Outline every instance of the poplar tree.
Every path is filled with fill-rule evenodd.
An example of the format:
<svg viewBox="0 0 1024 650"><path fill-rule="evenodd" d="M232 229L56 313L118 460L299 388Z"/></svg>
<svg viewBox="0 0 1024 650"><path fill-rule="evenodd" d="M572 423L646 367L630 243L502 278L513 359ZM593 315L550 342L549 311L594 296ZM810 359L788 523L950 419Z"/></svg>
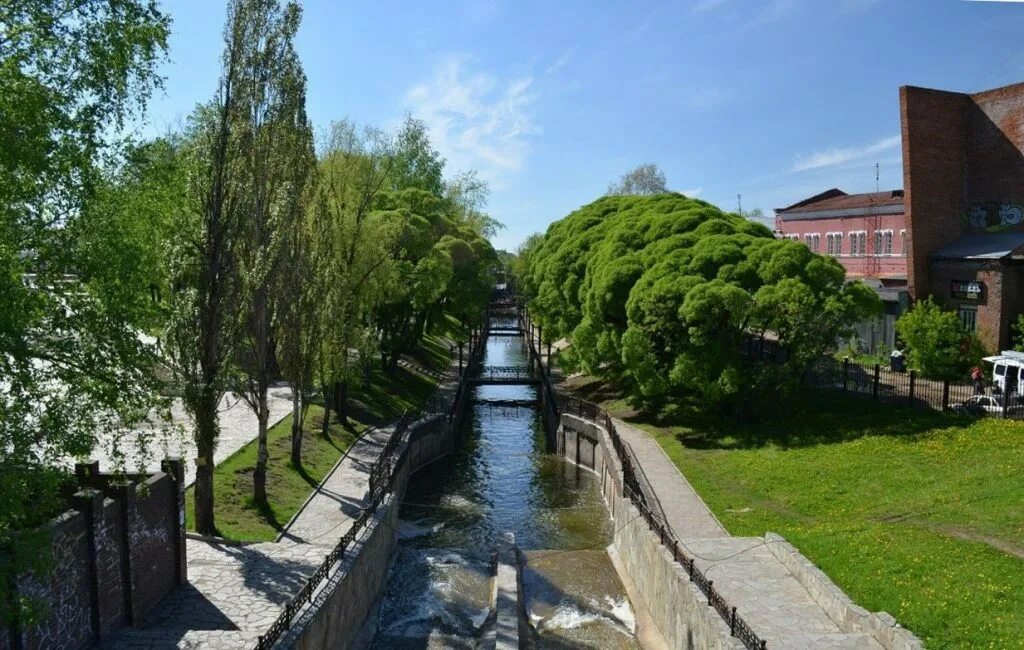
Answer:
<svg viewBox="0 0 1024 650"><path fill-rule="evenodd" d="M193 218L178 238L171 263L174 294L168 333L168 351L181 389L184 406L193 419L193 436L197 450L194 498L196 530L201 534L215 535L213 478L215 449L219 432L218 406L228 381L229 365L237 348L237 319L240 287L236 257L245 189L242 185L240 124L246 117L238 97L244 51L244 3L237 0L229 4L221 75L215 99L198 109L190 119L186 139L192 171L190 193Z"/></svg>
<svg viewBox="0 0 1024 650"><path fill-rule="evenodd" d="M257 461L253 477L254 501L266 504L267 442L269 413L268 394L273 372L274 352L272 325L279 294L273 291L275 274L280 270L283 238L290 224L301 218L303 210L303 193L313 157L311 130L305 112L305 76L294 46L294 39L301 20L301 10L295 1L283 5L277 0L245 0L238 5L236 34L240 37L241 68L239 78L241 173L246 191L240 226L239 255L241 287L246 304L240 315L239 329L244 333L245 352L237 379L238 391L255 414L258 422Z"/></svg>

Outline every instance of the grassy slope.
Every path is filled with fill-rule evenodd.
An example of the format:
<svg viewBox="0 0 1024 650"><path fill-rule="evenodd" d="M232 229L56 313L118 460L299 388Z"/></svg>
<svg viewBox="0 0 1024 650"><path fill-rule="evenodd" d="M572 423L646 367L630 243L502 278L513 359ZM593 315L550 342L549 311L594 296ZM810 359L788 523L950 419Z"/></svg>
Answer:
<svg viewBox="0 0 1024 650"><path fill-rule="evenodd" d="M929 647L1021 647L1024 628L1024 423L960 420L937 414L882 407L833 393L812 393L784 418L766 424L740 426L687 416L664 417L636 416L620 401L609 399L607 406L651 433L734 535L761 535L770 530L784 535L860 604L874 611L886 610L924 639Z"/></svg>
<svg viewBox="0 0 1024 650"><path fill-rule="evenodd" d="M292 417L288 416L268 431L268 508L258 508L252 500L252 473L256 463L257 445L254 440L217 466L214 474L216 523L220 536L239 541L265 541L275 539L279 531L299 509L311 492L366 427L394 419L406 410L415 408L424 402L434 390L435 381L400 367L394 378L375 370L370 390L353 385L349 428L332 422L328 439L320 435L323 411L320 405L311 405L304 424L303 467L297 468L290 463L290 436ZM415 358L417 363L439 369L446 368L448 363L448 346L430 336ZM186 525L191 531L194 527L194 502L189 488L186 498Z"/></svg>

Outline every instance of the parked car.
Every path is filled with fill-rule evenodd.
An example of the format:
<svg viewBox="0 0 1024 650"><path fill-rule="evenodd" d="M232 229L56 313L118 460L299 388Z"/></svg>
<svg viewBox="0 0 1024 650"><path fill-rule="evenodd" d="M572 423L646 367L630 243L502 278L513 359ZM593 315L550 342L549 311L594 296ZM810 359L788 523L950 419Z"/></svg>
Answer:
<svg viewBox="0 0 1024 650"><path fill-rule="evenodd" d="M998 355L983 358L983 361L993 364L992 377L993 383L998 392L1006 393L1008 385L1011 392L1019 391L1021 383L1024 378L1024 353L1008 350L1004 350Z"/></svg>
<svg viewBox="0 0 1024 650"><path fill-rule="evenodd" d="M950 410L957 413L979 416L985 415L1000 417L1004 416L1003 401L1004 397L1000 395L975 395L960 403L951 405ZM1016 417L1024 414L1024 405L1021 405L1021 396L1012 396L1006 411L1006 415Z"/></svg>

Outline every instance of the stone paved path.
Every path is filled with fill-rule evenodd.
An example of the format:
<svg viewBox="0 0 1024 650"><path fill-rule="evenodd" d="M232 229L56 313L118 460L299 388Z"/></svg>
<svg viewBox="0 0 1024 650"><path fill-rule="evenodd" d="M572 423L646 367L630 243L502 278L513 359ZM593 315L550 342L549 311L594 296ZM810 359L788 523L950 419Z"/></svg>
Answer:
<svg viewBox="0 0 1024 650"><path fill-rule="evenodd" d="M628 443L657 495L670 527L678 537L728 537L728 532L664 452L660 445L645 432L620 420L615 420L616 427L622 439Z"/></svg>
<svg viewBox="0 0 1024 650"><path fill-rule="evenodd" d="M91 459L99 461L101 470L108 471L115 467L112 445L117 444L125 455L126 471L136 471L140 464L141 448L140 438L148 438L149 454L144 466L147 471L159 470L161 459L167 457L182 457L185 461L186 485L191 485L195 479L195 460L197 452L192 436L192 419L186 412L181 400L176 398L171 405L172 423L181 427L181 432L165 436L154 426L143 427L116 440L109 434L101 434ZM220 463L257 436L257 419L248 404L235 394L229 393L223 396L219 408L219 417L221 430L214 456L216 464ZM292 408L291 391L286 385L276 385L270 389L268 399L270 413L269 426L273 426L289 414Z"/></svg>
<svg viewBox="0 0 1024 650"><path fill-rule="evenodd" d="M298 592L367 502L369 469L395 427L388 425L371 431L355 442L289 526L278 542L236 545L189 537L187 541L189 584L178 588L164 599L140 627L124 629L103 642L102 648L194 648L233 649L251 647L277 617L294 594ZM452 393L457 385L457 360L449 370L438 390L440 395Z"/></svg>
<svg viewBox="0 0 1024 650"><path fill-rule="evenodd" d="M632 448L661 503L671 528L689 553L728 602L733 605L758 635L767 641L770 648L882 648L869 634L847 634L826 613L813 597L767 547L763 538L732 538L657 442L642 430L616 419L615 424L621 436Z"/></svg>
<svg viewBox="0 0 1024 650"><path fill-rule="evenodd" d="M616 418L615 425L620 435L630 446L656 494L671 528L689 553L728 602L735 607L755 632L773 648L799 649L826 648L876 649L882 647L871 635L846 633L826 613L797 579L771 552L762 538L740 538L732 537L657 442L644 431ZM553 373L556 383L562 380L557 368ZM546 365L546 350L541 351Z"/></svg>

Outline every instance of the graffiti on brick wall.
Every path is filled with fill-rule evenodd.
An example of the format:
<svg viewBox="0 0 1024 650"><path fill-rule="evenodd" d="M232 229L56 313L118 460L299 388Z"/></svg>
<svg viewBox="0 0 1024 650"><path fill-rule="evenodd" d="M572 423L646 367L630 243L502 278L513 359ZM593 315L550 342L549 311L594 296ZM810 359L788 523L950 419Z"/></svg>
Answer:
<svg viewBox="0 0 1024 650"><path fill-rule="evenodd" d="M1024 206L1006 202L990 202L973 203L968 209L964 219L971 228L978 229L983 229L989 232L997 232L1017 227L1024 222Z"/></svg>

